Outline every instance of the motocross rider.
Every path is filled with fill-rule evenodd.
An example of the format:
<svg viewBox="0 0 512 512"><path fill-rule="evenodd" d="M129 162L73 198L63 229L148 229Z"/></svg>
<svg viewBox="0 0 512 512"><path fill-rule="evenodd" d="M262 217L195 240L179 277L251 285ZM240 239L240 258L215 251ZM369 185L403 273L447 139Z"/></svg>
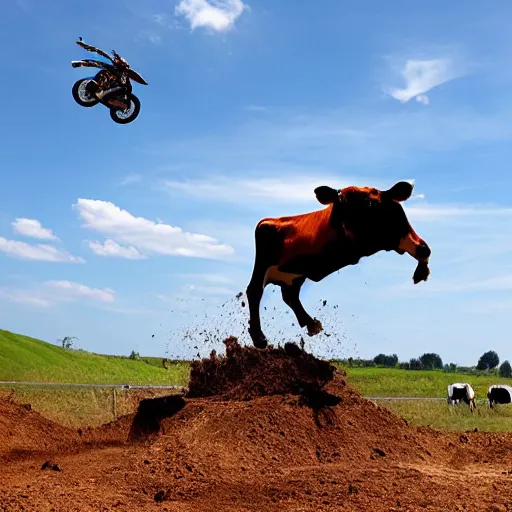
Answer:
<svg viewBox="0 0 512 512"><path fill-rule="evenodd" d="M98 99L102 100L113 106L124 108L127 106L122 102L111 98L124 89L128 81L128 77L127 70L130 68L128 62L113 50L112 57L102 50L87 44L83 42L81 37L75 43L88 51L96 53L108 59L113 64L99 63L92 60L86 59L82 61L73 63L73 67L78 67L82 66L103 68L107 69L111 76L110 80L103 76L103 80L100 79L99 90L95 93Z"/></svg>

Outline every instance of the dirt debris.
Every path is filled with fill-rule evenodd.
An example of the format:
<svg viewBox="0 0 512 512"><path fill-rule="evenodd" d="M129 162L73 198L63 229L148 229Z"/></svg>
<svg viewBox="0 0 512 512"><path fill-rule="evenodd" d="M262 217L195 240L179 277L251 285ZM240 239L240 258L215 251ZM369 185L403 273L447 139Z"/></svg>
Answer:
<svg viewBox="0 0 512 512"><path fill-rule="evenodd" d="M48 460L44 462L41 468L41 470L51 469L52 470L60 472L61 470L60 465L50 460Z"/></svg>
<svg viewBox="0 0 512 512"><path fill-rule="evenodd" d="M224 342L226 349L226 356L218 356L213 350L210 357L192 363L188 388L186 398L211 397L226 400L249 400L255 397L288 394L301 395L319 392L327 383L333 379L336 368L328 362L320 360L309 354L294 343L288 343L282 348L267 348L263 350L252 347L241 347L236 337L229 337Z"/></svg>

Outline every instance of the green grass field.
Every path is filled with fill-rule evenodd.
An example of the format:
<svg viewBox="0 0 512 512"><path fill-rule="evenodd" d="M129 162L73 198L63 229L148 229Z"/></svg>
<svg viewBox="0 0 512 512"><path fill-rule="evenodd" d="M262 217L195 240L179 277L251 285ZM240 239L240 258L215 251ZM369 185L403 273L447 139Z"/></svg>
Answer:
<svg viewBox="0 0 512 512"><path fill-rule="evenodd" d="M488 387L492 384L507 384L512 385L512 379L501 378L490 375L481 375L477 376L458 373L446 373L439 371L421 371L403 370L392 368L350 368L341 366L346 371L351 385L355 386L364 396L379 396L436 397L446 398L447 394L447 387L450 383L459 382L469 382L474 389L477 399L486 399Z"/></svg>
<svg viewBox="0 0 512 512"><path fill-rule="evenodd" d="M487 404L477 400L485 400L488 388L492 384L512 384L512 379L501 378L487 375L474 376L457 373L444 373L440 371L411 371L387 368L351 368L341 367L347 372L348 382L360 391L363 396L388 397L404 397L447 398L447 385L456 382L469 382L474 389L477 401L477 411L472 414L464 403L452 408L444 401L375 400L380 405L385 406L406 419L412 424L425 425L444 430L472 430L476 428L482 431L512 431L512 405L502 405L490 410Z"/></svg>
<svg viewBox="0 0 512 512"><path fill-rule="evenodd" d="M167 362L167 369L162 368L162 358L148 357L132 360L126 357L101 355L75 350L69 350L32 338L0 330L0 380L38 382L109 384L150 384L187 385L189 366L187 362ZM446 398L448 384L459 381L471 383L478 399L485 399L489 384L512 383L512 379L504 379L486 375L477 376L436 371L412 371L384 368L342 368L347 372L349 384L361 391L362 396ZM23 386L0 386L0 395L14 395L18 401L31 403L34 408L50 418L73 427L102 423L113 419L113 391L102 389L48 389ZM444 401L377 400L379 404L389 408L413 424L428 425L435 428L453 430L512 431L512 405L502 405L491 411L485 403L479 402L477 411L472 415L464 404L452 408ZM132 411L141 395L134 391L117 391L117 415L125 414Z"/></svg>

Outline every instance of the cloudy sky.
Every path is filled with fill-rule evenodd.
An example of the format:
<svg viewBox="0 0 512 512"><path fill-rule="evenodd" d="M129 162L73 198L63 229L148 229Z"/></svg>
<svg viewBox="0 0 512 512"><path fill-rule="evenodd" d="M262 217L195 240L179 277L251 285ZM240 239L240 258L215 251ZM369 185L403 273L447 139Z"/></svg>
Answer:
<svg viewBox="0 0 512 512"><path fill-rule="evenodd" d="M402 360L435 350L447 361L473 365L484 350L495 349L502 359L512 358L508 321L512 314L512 214L510 165L512 130L512 33L509 28L512 6L508 1L433 3L323 0L319 2L252 0L212 0L88 1L86 8L64 0L6 0L0 20L0 57L3 63L0 170L0 327L55 342L60 336L78 336L81 348L106 353L188 356L206 352L225 334L244 335L247 312L233 296L245 289L252 269L254 225L261 217L299 213L320 208L312 191L317 186L369 185L387 189L400 179L415 180L415 194L405 206L412 225L432 247L431 279L414 287L411 279L416 264L410 257L384 252L303 289L303 303L325 323L329 335L306 339L308 348L318 354L372 357L378 352L397 353ZM104 107L85 109L75 104L71 96L72 83L90 72L71 68L70 60L92 57L74 44L78 36L108 51L116 48L149 83L149 88L133 84L143 108L133 125L114 125ZM271 339L299 339L301 333L271 286L264 300L263 327Z"/></svg>

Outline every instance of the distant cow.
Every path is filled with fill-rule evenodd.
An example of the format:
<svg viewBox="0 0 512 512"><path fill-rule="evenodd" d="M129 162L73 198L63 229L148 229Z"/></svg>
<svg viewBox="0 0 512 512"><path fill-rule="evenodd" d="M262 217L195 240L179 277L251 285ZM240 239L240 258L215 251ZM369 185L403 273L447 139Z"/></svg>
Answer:
<svg viewBox="0 0 512 512"><path fill-rule="evenodd" d="M475 398L475 394L473 389L470 384L466 383L455 383L448 385L448 403L452 405L458 404L461 400L466 403L469 407L470 411L473 412L476 408Z"/></svg>
<svg viewBox="0 0 512 512"><path fill-rule="evenodd" d="M491 385L488 390L487 396L488 400L489 407L492 408L496 404L507 404L512 402L512 387L507 385Z"/></svg>
<svg viewBox="0 0 512 512"><path fill-rule="evenodd" d="M301 328L305 326L310 337L318 334L323 328L319 320L312 318L305 310L299 298L300 289L306 279L318 282L344 266L357 264L361 257L366 257L383 250L409 254L419 262L413 277L414 283L427 280L429 274L428 263L431 251L426 242L419 237L411 226L400 203L408 199L413 192L413 185L407 182L398 182L388 190L382 191L375 188L350 186L340 190L323 185L314 190L317 200L328 208L300 215L262 219L257 225L255 231L255 261L251 279L246 290L249 308L249 331L254 345L259 348L266 348L267 340L261 329L260 316L260 303L265 287L269 284L280 285L283 300L293 311Z"/></svg>

